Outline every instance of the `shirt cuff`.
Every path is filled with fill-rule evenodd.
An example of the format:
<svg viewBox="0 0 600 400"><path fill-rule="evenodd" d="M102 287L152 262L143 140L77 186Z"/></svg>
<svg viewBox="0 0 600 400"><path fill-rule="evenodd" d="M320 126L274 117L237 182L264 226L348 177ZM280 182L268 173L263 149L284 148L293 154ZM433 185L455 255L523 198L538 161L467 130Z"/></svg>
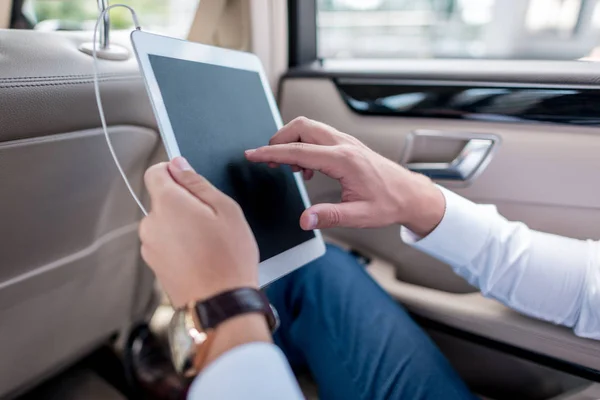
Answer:
<svg viewBox="0 0 600 400"><path fill-rule="evenodd" d="M296 380L285 357L279 348L273 344L257 342L239 346L225 353L210 365L195 379L190 388L187 398L191 400L212 399L219 399L228 400L253 398L262 399L284 399L299 400L303 397Z"/></svg>
<svg viewBox="0 0 600 400"><path fill-rule="evenodd" d="M446 210L443 218L439 225L427 236L422 238L402 226L400 234L403 241L407 244L453 266L461 266L469 263L476 257L487 242L490 232L490 223L491 211L496 214L495 207L485 206L480 206L442 187L439 187L446 199Z"/></svg>

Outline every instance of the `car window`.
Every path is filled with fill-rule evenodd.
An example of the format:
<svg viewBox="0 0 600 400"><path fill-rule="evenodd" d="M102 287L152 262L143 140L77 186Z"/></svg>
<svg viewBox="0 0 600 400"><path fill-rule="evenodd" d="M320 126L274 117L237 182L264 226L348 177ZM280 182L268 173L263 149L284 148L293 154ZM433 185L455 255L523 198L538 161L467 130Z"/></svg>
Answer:
<svg viewBox="0 0 600 400"><path fill-rule="evenodd" d="M600 40L600 1L596 0L317 0L317 30L319 57L324 58L477 58L500 59L576 59L592 55Z"/></svg>
<svg viewBox="0 0 600 400"><path fill-rule="evenodd" d="M98 14L97 0L25 0L23 7L23 13L34 29L50 31L61 30L93 30ZM186 37L191 26L199 0L129 0L124 3L133 7L136 11L144 30L157 32L180 38ZM111 10L111 24L114 29L127 29L132 27L132 22L128 11L122 7Z"/></svg>

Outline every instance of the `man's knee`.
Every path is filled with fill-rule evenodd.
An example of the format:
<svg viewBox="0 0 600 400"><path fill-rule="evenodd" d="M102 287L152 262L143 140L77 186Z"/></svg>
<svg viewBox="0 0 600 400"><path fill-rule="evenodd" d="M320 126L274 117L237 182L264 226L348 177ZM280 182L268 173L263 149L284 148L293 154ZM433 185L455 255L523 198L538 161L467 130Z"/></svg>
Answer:
<svg viewBox="0 0 600 400"><path fill-rule="evenodd" d="M327 245L327 250L324 256L316 260L294 272L296 276L293 278L308 284L320 286L322 284L329 286L336 282L340 282L340 278L345 277L349 278L358 275L364 275L364 266L359 263L355 256L340 247L332 245Z"/></svg>
<svg viewBox="0 0 600 400"><path fill-rule="evenodd" d="M336 246L328 245L326 254L322 257L295 271L289 275L272 284L267 290L267 294L271 300L281 305L281 301L285 301L286 308L300 301L320 298L326 293L330 298L336 298L336 292L341 292L348 283L361 279L358 275L365 275L364 268L350 253Z"/></svg>

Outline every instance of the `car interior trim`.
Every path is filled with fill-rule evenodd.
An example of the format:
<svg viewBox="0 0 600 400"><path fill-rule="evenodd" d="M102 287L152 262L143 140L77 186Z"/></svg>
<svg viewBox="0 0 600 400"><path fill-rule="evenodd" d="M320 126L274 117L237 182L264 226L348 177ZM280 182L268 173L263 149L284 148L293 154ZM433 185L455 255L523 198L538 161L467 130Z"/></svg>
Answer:
<svg viewBox="0 0 600 400"><path fill-rule="evenodd" d="M136 233L140 223L136 222L118 228L105 234L97 239L87 247L60 259L56 260L32 270L14 277L0 282L0 291L4 289L49 272L55 269L68 265L73 262L81 259L85 259L99 250L104 246L114 240L116 240L132 233Z"/></svg>
<svg viewBox="0 0 600 400"><path fill-rule="evenodd" d="M0 2L0 29L5 29L9 27L11 18L12 6L12 2L8 1L3 1L5 2Z"/></svg>
<svg viewBox="0 0 600 400"><path fill-rule="evenodd" d="M406 145L400 163L410 170L424 175L435 180L447 180L461 183L466 187L482 173L492 160L502 141L498 135L483 133L461 132L442 130L428 130L420 129L411 132L406 139ZM413 150L416 144L421 139L438 140L442 141L451 140L465 143L460 152L451 160L431 162L412 162Z"/></svg>
<svg viewBox="0 0 600 400"><path fill-rule="evenodd" d="M289 18L288 22L289 30L289 63L290 67L302 65L309 63L317 59L318 55L317 46L317 7L316 0L288 0L288 11Z"/></svg>
<svg viewBox="0 0 600 400"><path fill-rule="evenodd" d="M525 360L582 378L596 382L600 382L600 371L575 364L506 343L502 342L479 335L424 317L411 313L411 317L424 329L436 331L461 339L509 354Z"/></svg>
<svg viewBox="0 0 600 400"><path fill-rule="evenodd" d="M424 84L399 84L392 82L381 81L369 84L344 80L335 83L347 106L356 113L363 115L456 119L496 122L539 122L589 126L600 126L600 120L597 113L600 104L600 89L547 88L475 85L442 85L438 83Z"/></svg>
<svg viewBox="0 0 600 400"><path fill-rule="evenodd" d="M469 83L509 85L508 84L533 86L546 85L551 88L564 87L598 88L600 84L598 77L596 63L580 61L536 61L464 59L337 59L313 59L289 69L284 78L348 79L368 81L383 79L387 81L401 81L414 83L419 81L432 82L438 84L463 82Z"/></svg>

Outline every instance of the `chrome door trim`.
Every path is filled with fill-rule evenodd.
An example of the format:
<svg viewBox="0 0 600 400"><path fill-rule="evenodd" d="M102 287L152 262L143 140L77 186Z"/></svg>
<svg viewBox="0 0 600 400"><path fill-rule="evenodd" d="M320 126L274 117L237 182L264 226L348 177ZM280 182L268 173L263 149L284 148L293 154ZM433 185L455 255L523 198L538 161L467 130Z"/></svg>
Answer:
<svg viewBox="0 0 600 400"><path fill-rule="evenodd" d="M406 145L401 160L402 165L414 172L423 174L437 181L445 181L459 184L461 186L469 186L484 171L491 161L496 153L501 143L500 136L493 134L466 132L429 130L417 130L412 132L407 136ZM467 141L467 143L459 155L453 160L449 162L431 163L407 163L414 147L415 141L420 137L452 139Z"/></svg>

